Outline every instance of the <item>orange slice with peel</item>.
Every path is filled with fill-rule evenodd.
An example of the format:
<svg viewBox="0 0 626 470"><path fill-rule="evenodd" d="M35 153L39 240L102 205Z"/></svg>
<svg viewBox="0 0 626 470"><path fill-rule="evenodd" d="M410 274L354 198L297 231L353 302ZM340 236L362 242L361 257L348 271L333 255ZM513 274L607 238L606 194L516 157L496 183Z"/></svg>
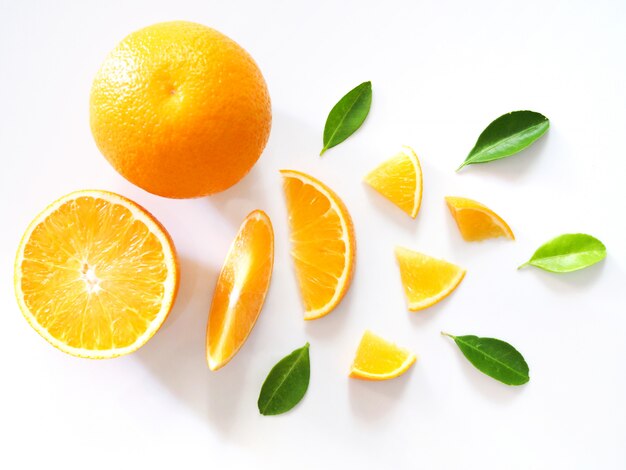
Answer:
<svg viewBox="0 0 626 470"><path fill-rule="evenodd" d="M20 309L31 326L50 343L62 351L75 356L98 359L115 357L135 351L153 336L167 317L173 305L179 283L179 272L174 246L167 232L152 215L135 203L119 195L105 191L87 190L72 193L58 199L38 215L27 228L19 246L15 262L15 292Z"/></svg>
<svg viewBox="0 0 626 470"><path fill-rule="evenodd" d="M462 268L446 261L434 258L424 254L401 247L396 247L395 252L408 305L409 310L416 311L424 309L442 300L455 290L465 276L466 271Z"/></svg>
<svg viewBox="0 0 626 470"><path fill-rule="evenodd" d="M416 355L409 350L399 347L367 330L364 334L358 347L350 372L350 377L366 380L385 380L394 378L399 376L406 372L416 361Z"/></svg>
<svg viewBox="0 0 626 470"><path fill-rule="evenodd" d="M399 152L366 175L364 181L383 196L395 204L412 218L416 217L421 205L423 184L421 165L413 149L404 145Z"/></svg>
<svg viewBox="0 0 626 470"><path fill-rule="evenodd" d="M344 296L350 285L354 269L356 245L353 223L346 207L339 197L328 187L313 177L297 171L289 170L281 170L284 180L284 189L289 217L291 251L305 311L304 320L311 320L320 318L333 310Z"/></svg>
<svg viewBox="0 0 626 470"><path fill-rule="evenodd" d="M274 252L274 236L271 221L263 211L255 210L246 217L230 247L218 279L209 314L206 338L206 353L208 366L212 370L216 370L227 364L241 348L251 332L261 311L269 286L273 268Z"/></svg>
<svg viewBox="0 0 626 470"><path fill-rule="evenodd" d="M504 237L514 240L514 234L506 222L498 215L489 208L478 202L467 198L457 197L446 197L445 199L449 209L458 226L462 236L465 241L479 241L490 238Z"/></svg>

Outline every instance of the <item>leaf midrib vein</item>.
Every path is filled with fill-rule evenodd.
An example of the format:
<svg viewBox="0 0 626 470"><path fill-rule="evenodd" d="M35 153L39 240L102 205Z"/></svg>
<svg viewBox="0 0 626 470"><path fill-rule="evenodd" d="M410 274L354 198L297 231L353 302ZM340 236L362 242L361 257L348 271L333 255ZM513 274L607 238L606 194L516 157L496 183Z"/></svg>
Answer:
<svg viewBox="0 0 626 470"><path fill-rule="evenodd" d="M302 355L307 348L303 348L305 349L301 350L296 359L293 363L275 388L273 392L268 399L265 407L263 407L262 411L264 414L267 409L276 395L278 391L283 385L302 357Z"/></svg>

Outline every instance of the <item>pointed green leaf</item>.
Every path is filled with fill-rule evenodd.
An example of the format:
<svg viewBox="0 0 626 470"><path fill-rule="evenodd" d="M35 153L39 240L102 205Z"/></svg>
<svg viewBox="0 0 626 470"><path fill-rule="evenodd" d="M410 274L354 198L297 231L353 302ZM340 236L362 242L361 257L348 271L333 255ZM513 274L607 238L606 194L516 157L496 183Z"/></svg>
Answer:
<svg viewBox="0 0 626 470"><path fill-rule="evenodd" d="M360 127L366 118L370 109L372 98L372 91L371 82L369 81L359 85L346 94L332 109L327 118L324 130L323 141L324 146L320 154L321 155L328 149L333 147L344 141Z"/></svg>
<svg viewBox="0 0 626 470"><path fill-rule="evenodd" d="M564 273L579 270L590 266L602 260L606 257L606 247L601 241L590 235L584 234L564 234L549 241L536 250L529 261L520 266L518 269L528 265L532 265L551 272L560 273Z"/></svg>
<svg viewBox="0 0 626 470"><path fill-rule="evenodd" d="M266 379L262 387L258 401L258 406L259 410L262 415L275 415L287 412L300 402L304 396L308 388L310 376L309 343L301 348L297 349L279 361L272 369Z"/></svg>
<svg viewBox="0 0 626 470"><path fill-rule="evenodd" d="M549 120L541 114L533 111L515 111L499 117L490 124L480 135L474 147L457 171L467 165L487 162L511 156L527 147L543 135L549 129Z"/></svg>
<svg viewBox="0 0 626 470"><path fill-rule="evenodd" d="M498 339L492 338L483 338L472 335L462 336L455 336L442 332L443 335L448 336L453 339L466 358L479 370L489 376L499 381L508 385L521 385L527 383L530 379L528 366L522 355L511 345Z"/></svg>

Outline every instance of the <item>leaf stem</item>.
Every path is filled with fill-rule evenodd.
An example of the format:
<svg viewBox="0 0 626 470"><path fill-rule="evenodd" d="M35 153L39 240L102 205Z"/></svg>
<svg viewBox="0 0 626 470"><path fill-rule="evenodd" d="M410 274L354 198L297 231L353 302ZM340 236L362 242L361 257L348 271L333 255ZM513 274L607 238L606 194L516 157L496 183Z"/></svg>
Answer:
<svg viewBox="0 0 626 470"><path fill-rule="evenodd" d="M319 155L321 157L326 151L327 149L328 151L328 147L325 146L321 151Z"/></svg>
<svg viewBox="0 0 626 470"><path fill-rule="evenodd" d="M465 162L464 162L454 171L457 172L458 172L468 164Z"/></svg>
<svg viewBox="0 0 626 470"><path fill-rule="evenodd" d="M446 332L441 331L441 335L449 337L453 339L457 338L455 336L450 334Z"/></svg>
<svg viewBox="0 0 626 470"><path fill-rule="evenodd" d="M530 263L530 261L528 261L526 262L521 265L517 267L517 270L519 270L529 265Z"/></svg>

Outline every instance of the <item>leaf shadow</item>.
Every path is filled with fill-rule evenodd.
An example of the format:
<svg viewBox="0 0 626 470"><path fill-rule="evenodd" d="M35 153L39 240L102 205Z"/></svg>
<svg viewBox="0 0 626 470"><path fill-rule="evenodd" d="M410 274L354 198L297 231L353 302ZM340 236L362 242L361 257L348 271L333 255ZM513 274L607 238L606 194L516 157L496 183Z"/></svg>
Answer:
<svg viewBox="0 0 626 470"><path fill-rule="evenodd" d="M525 388L529 386L530 383L520 386L510 386L502 383L486 375L474 367L462 354L452 340L450 340L450 347L454 349L459 363L459 368L471 384L471 386L491 402L505 404L513 402L523 393Z"/></svg>
<svg viewBox="0 0 626 470"><path fill-rule="evenodd" d="M401 397L405 392L408 386L409 380L416 366L415 365L401 376L393 379L382 381L370 381L348 378L348 390L350 406L354 415L358 418L364 421L378 421L385 418L393 408L399 406L402 402Z"/></svg>
<svg viewBox="0 0 626 470"><path fill-rule="evenodd" d="M497 160L492 161L485 163L468 165L457 173L461 174L464 172L474 172L478 175L491 176L505 180L514 181L523 177L535 166L539 164L541 153L545 153L545 150L549 143L550 137L550 130L528 147L516 154Z"/></svg>
<svg viewBox="0 0 626 470"><path fill-rule="evenodd" d="M137 352L136 356L156 378L162 382L170 393L183 403L197 416L204 417L217 429L227 434L233 421L232 415L238 413L238 409L241 377L245 375L246 362L233 360L231 364L216 372L211 372L208 368L205 357L205 334L207 317L214 287L220 270L205 265L192 258L182 257L180 261L181 283L177 301L169 319L155 337Z"/></svg>
<svg viewBox="0 0 626 470"><path fill-rule="evenodd" d="M527 271L531 274L538 276L546 287L556 293L567 293L578 292L590 289L599 282L602 277L605 270L605 265L609 260L605 259L595 264L580 270L567 273L554 273L532 266L525 267L519 270L521 275L523 271Z"/></svg>

